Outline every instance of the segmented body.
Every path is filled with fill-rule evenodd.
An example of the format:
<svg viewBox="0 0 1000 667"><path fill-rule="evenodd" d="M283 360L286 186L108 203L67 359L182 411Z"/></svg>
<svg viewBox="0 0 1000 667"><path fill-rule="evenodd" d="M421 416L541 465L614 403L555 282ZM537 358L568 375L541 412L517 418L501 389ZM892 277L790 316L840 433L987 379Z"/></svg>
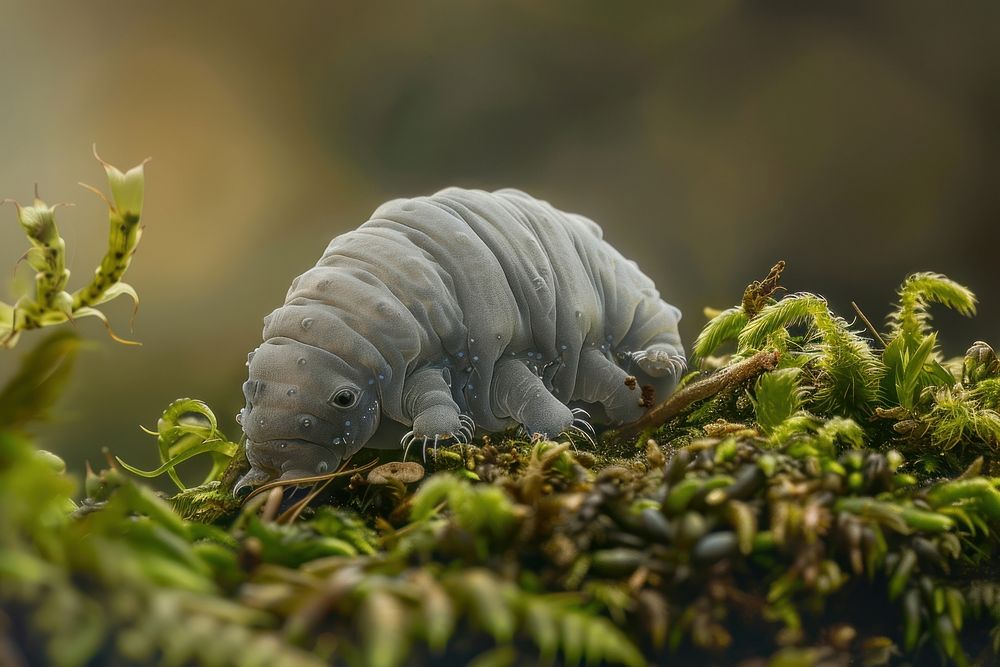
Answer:
<svg viewBox="0 0 1000 667"><path fill-rule="evenodd" d="M566 213L516 190L488 192L450 188L431 196L389 201L356 230L334 238L315 267L294 280L283 305L265 319L264 343L251 365L249 403L242 422L252 442L297 438L326 446L338 439L347 455L363 445L380 416L414 427L414 436L447 437L460 433L463 414L485 431L498 432L518 422L530 432L555 435L572 423L571 405L588 407L596 420L618 423L637 418L643 410L631 374L665 394L683 369L684 357L677 327L681 312L661 299L652 281L604 240L599 226L582 216ZM324 401L337 388L309 376L326 373L348 378L362 390L348 420L302 395L312 392ZM293 366L286 351L260 358L274 344L315 348L331 356L299 357ZM298 393L299 399L266 392L260 387L276 383ZM302 413L316 418L304 430Z"/></svg>

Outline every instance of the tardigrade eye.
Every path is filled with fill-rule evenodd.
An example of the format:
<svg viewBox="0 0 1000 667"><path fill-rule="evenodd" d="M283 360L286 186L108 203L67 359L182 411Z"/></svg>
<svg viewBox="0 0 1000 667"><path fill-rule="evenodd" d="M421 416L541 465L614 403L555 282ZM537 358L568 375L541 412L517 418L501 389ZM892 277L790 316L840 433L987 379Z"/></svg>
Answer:
<svg viewBox="0 0 1000 667"><path fill-rule="evenodd" d="M342 408L350 408L357 402L358 396L357 391L349 388L343 388L338 390L332 395L328 401L328 404L335 407Z"/></svg>

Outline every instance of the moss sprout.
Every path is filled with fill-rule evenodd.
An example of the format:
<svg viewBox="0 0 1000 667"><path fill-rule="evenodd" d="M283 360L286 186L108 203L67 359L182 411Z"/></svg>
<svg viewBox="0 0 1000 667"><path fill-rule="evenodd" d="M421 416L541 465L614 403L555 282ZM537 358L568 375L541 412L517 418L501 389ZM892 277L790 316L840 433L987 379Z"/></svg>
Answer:
<svg viewBox="0 0 1000 667"><path fill-rule="evenodd" d="M66 247L55 223L55 206L49 206L36 195L32 206L22 206L14 202L19 222L31 245L25 256L27 263L36 271L34 294L24 294L12 305L0 301L0 347L14 347L23 331L54 325L85 317L96 317L104 323L112 337L119 342L130 343L114 334L104 313L95 307L125 294L138 306L138 295L132 287L121 280L130 263L141 235L140 223L144 196L144 162L124 173L97 157L95 148L95 155L105 169L111 192L111 200L89 185L108 205L110 225L107 250L90 283L72 293L66 291L70 273L65 264Z"/></svg>

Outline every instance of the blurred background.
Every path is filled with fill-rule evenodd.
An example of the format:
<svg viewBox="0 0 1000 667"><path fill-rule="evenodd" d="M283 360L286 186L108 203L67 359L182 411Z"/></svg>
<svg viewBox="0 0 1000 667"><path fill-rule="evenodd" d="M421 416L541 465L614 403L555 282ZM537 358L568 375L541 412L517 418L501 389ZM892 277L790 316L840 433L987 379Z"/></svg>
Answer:
<svg viewBox="0 0 1000 667"><path fill-rule="evenodd" d="M48 201L78 203L58 214L77 287L88 279L106 244L106 209L76 181L104 186L104 174L89 152L95 141L103 157L124 169L149 156L143 241L127 278L143 298L133 334L143 347L115 345L95 319L77 325L96 344L84 354L53 422L37 429L43 445L63 455L77 469L107 446L139 465L153 465L153 439L141 433L175 397L193 396L210 402L234 438L247 352L258 344L263 316L279 305L291 280L314 263L331 237L360 225L377 205L389 198L429 193L448 185L519 188L601 223L607 238L655 279L665 299L682 307L688 345L704 321L702 306L732 306L747 282L786 258L785 286L824 294L850 320L852 299L880 323L900 280L911 270L938 270L974 288L982 302L974 322L939 313L947 353L960 354L975 337L1000 344L1000 287L996 283L1000 189L1000 4L987 0L954 6L910 1L813 3L706 0L685 3L513 2L51 3L4 2L0 63L0 196L29 202L35 181ZM26 247L12 207L0 208L0 270L9 271ZM0 352L0 382L42 334L26 334L15 351ZM106 308L116 329L127 335L130 308L125 299Z"/></svg>

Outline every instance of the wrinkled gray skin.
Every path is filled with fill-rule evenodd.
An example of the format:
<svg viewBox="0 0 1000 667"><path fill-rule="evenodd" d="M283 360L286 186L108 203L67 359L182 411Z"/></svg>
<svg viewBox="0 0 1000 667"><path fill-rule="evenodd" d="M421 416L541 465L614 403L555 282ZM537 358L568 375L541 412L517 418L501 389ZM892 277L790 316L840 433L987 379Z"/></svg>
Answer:
<svg viewBox="0 0 1000 667"><path fill-rule="evenodd" d="M264 319L263 344L250 356L245 409L240 412L251 469L237 488L331 471L367 443L385 417L412 428L405 438L425 445L453 438L464 441L473 429L496 433L518 423L532 435L557 436L572 427L575 406L589 409L594 420L616 425L641 417L640 392L625 385L628 374L653 387L661 399L674 387L686 363L678 332L679 310L661 300L651 280L605 241L597 224L512 189L493 192L449 188L431 196L387 201L359 229L334 238L316 266L294 280L283 305Z"/></svg>

